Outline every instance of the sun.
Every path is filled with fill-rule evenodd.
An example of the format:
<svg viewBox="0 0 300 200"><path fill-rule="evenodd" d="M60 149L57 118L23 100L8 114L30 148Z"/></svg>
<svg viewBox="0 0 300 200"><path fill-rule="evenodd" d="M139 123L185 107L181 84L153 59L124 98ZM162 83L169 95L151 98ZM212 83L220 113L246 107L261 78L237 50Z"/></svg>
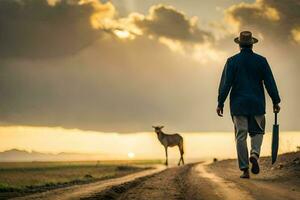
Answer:
<svg viewBox="0 0 300 200"><path fill-rule="evenodd" d="M135 153L131 152L128 152L127 156L129 156L127 157L131 159L135 157Z"/></svg>

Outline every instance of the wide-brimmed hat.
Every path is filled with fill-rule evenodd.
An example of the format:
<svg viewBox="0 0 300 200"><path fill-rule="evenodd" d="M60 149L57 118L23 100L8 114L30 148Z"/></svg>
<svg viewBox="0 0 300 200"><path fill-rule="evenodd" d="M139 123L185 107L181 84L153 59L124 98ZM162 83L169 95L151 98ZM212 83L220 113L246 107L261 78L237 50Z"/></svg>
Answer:
<svg viewBox="0 0 300 200"><path fill-rule="evenodd" d="M245 45L249 45L254 44L258 42L258 39L257 39L253 37L252 38L252 33L249 31L242 31L240 34L240 36L234 39L234 42L238 44Z"/></svg>

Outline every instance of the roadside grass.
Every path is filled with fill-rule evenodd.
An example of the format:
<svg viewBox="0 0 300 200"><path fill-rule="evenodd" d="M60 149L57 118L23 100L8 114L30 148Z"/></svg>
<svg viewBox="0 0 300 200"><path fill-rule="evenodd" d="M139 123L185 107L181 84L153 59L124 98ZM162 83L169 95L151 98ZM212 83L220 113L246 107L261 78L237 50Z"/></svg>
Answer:
<svg viewBox="0 0 300 200"><path fill-rule="evenodd" d="M83 184L101 180L123 176L135 172L147 169L156 164L161 164L160 160L135 160L133 161L97 161L75 162L30 162L0 163L0 193L2 197L6 195L11 196L19 196L30 193L40 192L57 188L65 187L78 184Z"/></svg>

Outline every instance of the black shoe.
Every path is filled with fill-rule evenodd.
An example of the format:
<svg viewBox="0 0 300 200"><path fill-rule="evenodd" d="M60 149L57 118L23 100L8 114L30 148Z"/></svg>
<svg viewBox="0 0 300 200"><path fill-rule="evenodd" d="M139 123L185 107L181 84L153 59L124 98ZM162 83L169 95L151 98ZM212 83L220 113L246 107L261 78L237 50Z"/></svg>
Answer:
<svg viewBox="0 0 300 200"><path fill-rule="evenodd" d="M252 165L251 172L254 174L259 174L260 170L257 158L254 156L250 156L250 159L249 159Z"/></svg>
<svg viewBox="0 0 300 200"><path fill-rule="evenodd" d="M243 174L239 177L245 179L249 179L250 177L249 171L250 170L247 169L243 170Z"/></svg>

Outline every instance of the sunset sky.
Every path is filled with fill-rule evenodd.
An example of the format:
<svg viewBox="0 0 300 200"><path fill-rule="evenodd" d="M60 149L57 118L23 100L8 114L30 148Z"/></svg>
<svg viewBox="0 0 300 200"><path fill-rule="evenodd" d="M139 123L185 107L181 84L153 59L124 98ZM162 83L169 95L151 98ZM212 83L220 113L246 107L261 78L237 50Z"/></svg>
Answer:
<svg viewBox="0 0 300 200"><path fill-rule="evenodd" d="M234 0L146 0L114 0L110 1L86 0L1 0L0 5L0 122L1 150L5 149L4 140L14 141L5 131L8 126L15 134L20 126L52 129L88 131L105 133L112 132L119 134L145 132L152 132L151 125L162 124L168 129L178 132L232 132L232 125L227 101L224 119L218 118L215 113L217 102L217 91L220 75L227 58L240 51L232 39L242 30L250 30L260 40L254 47L254 51L267 57L277 82L282 100L282 111L279 116L282 131L300 131L300 109L299 105L300 95L300 66L300 0L277 1L273 0L250 0L246 1ZM269 96L267 97L268 107L268 130L270 130L273 118Z"/></svg>

